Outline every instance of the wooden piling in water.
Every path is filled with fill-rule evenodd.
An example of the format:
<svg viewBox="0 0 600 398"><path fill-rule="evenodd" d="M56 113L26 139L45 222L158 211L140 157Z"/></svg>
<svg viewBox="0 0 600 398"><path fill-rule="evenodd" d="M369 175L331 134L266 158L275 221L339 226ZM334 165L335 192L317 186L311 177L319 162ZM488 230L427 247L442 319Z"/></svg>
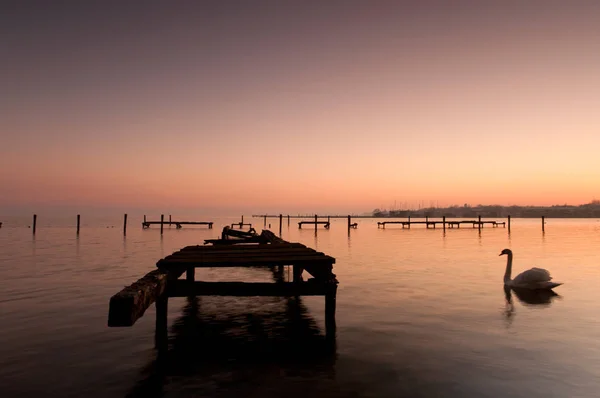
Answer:
<svg viewBox="0 0 600 398"><path fill-rule="evenodd" d="M127 213L125 213L124 216L123 228L123 232L124 236L126 236L127 222Z"/></svg>
<svg viewBox="0 0 600 398"><path fill-rule="evenodd" d="M161 218L160 231L161 235L163 234L164 222L164 214L161 214Z"/></svg>
<svg viewBox="0 0 600 398"><path fill-rule="evenodd" d="M264 217L264 228L266 228L267 222L267 215L262 216Z"/></svg>
<svg viewBox="0 0 600 398"><path fill-rule="evenodd" d="M282 228L283 216L281 213L279 216L279 234L280 238L282 234Z"/></svg>
<svg viewBox="0 0 600 398"><path fill-rule="evenodd" d="M545 216L543 216L541 217L542 225L542 232L545 232Z"/></svg>
<svg viewBox="0 0 600 398"><path fill-rule="evenodd" d="M143 216L143 221L146 222L146 215Z"/></svg>
<svg viewBox="0 0 600 398"><path fill-rule="evenodd" d="M346 216L348 217L348 231L350 231L351 227L351 217L350 215Z"/></svg>
<svg viewBox="0 0 600 398"><path fill-rule="evenodd" d="M33 226L32 224L33 231L32 231L34 236L36 233L37 214L34 214L33 217Z"/></svg>
<svg viewBox="0 0 600 398"><path fill-rule="evenodd" d="M171 215L169 215L169 226L171 226L171 222L172 220Z"/></svg>
<svg viewBox="0 0 600 398"><path fill-rule="evenodd" d="M479 215L478 218L478 228L480 232L482 226L481 221L481 215Z"/></svg>
<svg viewBox="0 0 600 398"><path fill-rule="evenodd" d="M155 345L156 349L160 352L166 352L168 348L168 324L167 320L168 308L168 296L166 293L162 293L156 301L155 305L156 309L155 338Z"/></svg>
<svg viewBox="0 0 600 398"><path fill-rule="evenodd" d="M443 221L442 219L443 225L443 230L445 233L446 229L446 216L443 216Z"/></svg>
<svg viewBox="0 0 600 398"><path fill-rule="evenodd" d="M408 220L408 229L410 229L410 224L411 226L410 221L411 217L409 213L407 220Z"/></svg>
<svg viewBox="0 0 600 398"><path fill-rule="evenodd" d="M288 225L289 228L290 222L290 216L288 213L287 217L287 221Z"/></svg>
<svg viewBox="0 0 600 398"><path fill-rule="evenodd" d="M194 282L195 280L195 267L188 267L186 271L186 280L189 282Z"/></svg>
<svg viewBox="0 0 600 398"><path fill-rule="evenodd" d="M507 218L508 226L508 231L510 234L511 224L511 217L509 214Z"/></svg>
<svg viewBox="0 0 600 398"><path fill-rule="evenodd" d="M318 217L315 213L315 234L317 231L317 227L318 223L317 225L318 219Z"/></svg>
<svg viewBox="0 0 600 398"><path fill-rule="evenodd" d="M76 231L77 235L79 235L80 229L80 214L77 214L77 226Z"/></svg>

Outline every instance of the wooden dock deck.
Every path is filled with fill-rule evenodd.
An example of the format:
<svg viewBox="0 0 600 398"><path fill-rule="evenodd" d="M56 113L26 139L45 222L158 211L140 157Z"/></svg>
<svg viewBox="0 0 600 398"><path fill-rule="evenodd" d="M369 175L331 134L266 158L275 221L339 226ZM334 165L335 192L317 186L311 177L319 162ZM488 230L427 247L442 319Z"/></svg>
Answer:
<svg viewBox="0 0 600 398"><path fill-rule="evenodd" d="M335 338L335 312L338 281L333 273L334 258L299 243L286 242L278 238L270 231L263 231L260 236L263 243L248 243L241 239L237 245L219 245L187 246L159 260L156 264L157 268L110 298L108 321L108 327L125 327L132 326L152 303L156 303L156 347L160 350L168 349L167 330L167 310L169 297L214 296L283 296L294 297L308 295L325 295L326 336L330 338ZM293 268L293 281L259 282L211 282L195 281L195 268L264 267L277 270L281 276L286 265ZM302 280L304 270L313 277L306 281ZM187 278L179 279L185 273Z"/></svg>

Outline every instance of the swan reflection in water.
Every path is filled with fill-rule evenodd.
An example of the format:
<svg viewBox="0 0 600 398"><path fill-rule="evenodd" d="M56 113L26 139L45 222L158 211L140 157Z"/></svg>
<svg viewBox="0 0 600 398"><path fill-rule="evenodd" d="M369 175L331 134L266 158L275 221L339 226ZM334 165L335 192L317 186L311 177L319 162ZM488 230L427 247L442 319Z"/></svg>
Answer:
<svg viewBox="0 0 600 398"><path fill-rule="evenodd" d="M515 310L512 298L512 293L514 292L517 298L524 306L549 307L554 299L558 299L562 297L552 290L544 289L535 290L523 288L516 288L505 285L504 290L506 302L506 308L504 314L509 321L514 314Z"/></svg>

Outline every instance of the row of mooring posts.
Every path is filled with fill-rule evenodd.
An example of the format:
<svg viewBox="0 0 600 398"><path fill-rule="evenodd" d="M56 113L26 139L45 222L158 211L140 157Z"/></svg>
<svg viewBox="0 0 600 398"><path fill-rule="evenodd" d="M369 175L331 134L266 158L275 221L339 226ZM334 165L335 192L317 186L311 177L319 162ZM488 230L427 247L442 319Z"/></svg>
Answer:
<svg viewBox="0 0 600 398"><path fill-rule="evenodd" d="M80 232L81 222L81 215L77 213L76 220L76 233L78 236ZM33 214L32 227L32 232L34 236L36 234L37 224L37 214ZM127 217L128 217L127 213L124 214L123 223L123 235L126 236L127 224Z"/></svg>
<svg viewBox="0 0 600 398"><path fill-rule="evenodd" d="M128 215L125 212L123 219L123 235L126 236ZM32 232L35 236L37 225L37 214L33 214ZM76 230L78 236L80 232L81 220L81 215L77 213ZM348 225L348 229L357 228L357 223L352 223L351 216L347 215ZM279 214L279 234L281 237L282 231L283 219L283 215ZM508 231L510 234L511 228L511 216L507 215L507 223ZM160 231L163 235L164 221L164 214L161 214L161 220ZM541 216L541 220L542 232L545 232L545 216ZM442 217L443 230L446 231L446 216ZM314 219L315 231L317 231L317 227L318 215L315 214ZM482 226L481 219L481 214L478 217L478 228L480 231ZM287 215L287 224L290 225L290 215ZM264 223L265 229L267 224L266 222L267 216L264 216ZM172 218L169 214L169 223L171 223ZM327 222L330 222L330 216L327 216ZM144 222L146 222L146 215L144 215ZM410 223L410 214L407 219ZM426 221L428 221L429 217L426 217ZM243 215L242 217L242 224L243 222Z"/></svg>

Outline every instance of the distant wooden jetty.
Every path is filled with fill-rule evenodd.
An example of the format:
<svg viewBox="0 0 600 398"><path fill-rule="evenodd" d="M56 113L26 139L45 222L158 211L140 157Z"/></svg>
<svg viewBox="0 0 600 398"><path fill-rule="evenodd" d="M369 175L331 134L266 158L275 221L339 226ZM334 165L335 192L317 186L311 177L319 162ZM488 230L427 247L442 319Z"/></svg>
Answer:
<svg viewBox="0 0 600 398"><path fill-rule="evenodd" d="M208 225L208 229L212 229L213 223L214 222L208 222L186 221L143 221L142 224L143 228L148 228L152 225L175 225L178 229L182 228L183 225Z"/></svg>
<svg viewBox="0 0 600 398"><path fill-rule="evenodd" d="M406 220L400 220L377 222L378 228L382 227L383 229L388 224L397 224L402 226L402 228L409 228L413 225L424 225L428 228L436 228L437 225L441 225L445 229L447 225L450 228L460 228L461 225L472 225L473 228L482 228L485 224L490 225L493 227L498 227L499 225L506 226L506 222L502 222L493 220L487 220L483 221L480 216L477 220L453 220L447 221L444 216L442 220L430 220L427 218L424 220L412 220L409 218Z"/></svg>
<svg viewBox="0 0 600 398"><path fill-rule="evenodd" d="M156 306L156 325L155 336L156 348L163 352L168 349L167 329L168 297L218 296L287 296L291 297L320 295L325 297L326 336L330 338L335 337L335 312L338 281L332 271L336 259L301 244L284 241L267 230L263 230L257 242L249 243L247 239L239 239L236 244L220 245L188 246L158 261L156 269L111 297L109 305L108 327L129 327L135 323L153 302ZM236 267L268 267L281 276L286 265L293 268L293 281L285 281L278 277L275 282L203 282L195 280L195 269L209 267L219 268ZM302 278L303 270L313 277L305 282ZM187 278L179 279L185 273Z"/></svg>
<svg viewBox="0 0 600 398"><path fill-rule="evenodd" d="M145 214L142 224L143 229L147 229L152 225L160 225L161 234L162 234L164 225L175 225L177 229L181 229L183 225L207 225L209 229L212 229L213 222L200 221L172 221L171 215L169 215L169 220L167 221L164 220L164 214L161 214L161 218L160 221L147 221Z"/></svg>
<svg viewBox="0 0 600 398"><path fill-rule="evenodd" d="M302 222L298 222L298 225L300 229L301 229L303 225L322 225L327 229L331 228L330 227L330 222L328 221L300 221Z"/></svg>

